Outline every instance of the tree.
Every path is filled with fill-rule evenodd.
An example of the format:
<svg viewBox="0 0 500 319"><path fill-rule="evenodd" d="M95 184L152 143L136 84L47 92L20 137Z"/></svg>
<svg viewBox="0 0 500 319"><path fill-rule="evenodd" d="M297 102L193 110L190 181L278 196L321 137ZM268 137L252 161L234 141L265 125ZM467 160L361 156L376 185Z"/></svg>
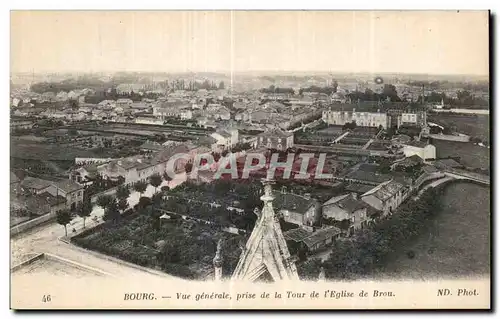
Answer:
<svg viewBox="0 0 500 319"><path fill-rule="evenodd" d="M85 222L87 217L89 217L92 211L92 203L91 205L90 201L87 200L82 203L83 204L78 205L77 210L77 215L83 219L83 228L85 228Z"/></svg>
<svg viewBox="0 0 500 319"><path fill-rule="evenodd" d="M170 189L170 187L168 186L162 186L161 188L161 192L164 193L168 192Z"/></svg>
<svg viewBox="0 0 500 319"><path fill-rule="evenodd" d="M155 193L157 192L157 188L161 185L163 180L161 175L157 174L154 174L150 176L149 179L150 184L155 188Z"/></svg>
<svg viewBox="0 0 500 319"><path fill-rule="evenodd" d="M193 166L191 163L186 163L185 168L186 173L189 173L187 174L191 173Z"/></svg>
<svg viewBox="0 0 500 319"><path fill-rule="evenodd" d="M120 216L120 213L118 208L118 204L116 200L114 199L112 199L112 200L107 206L104 212L103 220L107 221L111 220L114 223L119 220Z"/></svg>
<svg viewBox="0 0 500 319"><path fill-rule="evenodd" d="M141 181L139 181L135 183L134 186L133 185L135 191L139 192L141 196L146 191L148 183Z"/></svg>
<svg viewBox="0 0 500 319"><path fill-rule="evenodd" d="M120 200L119 198L117 205L118 205L118 209L123 213L129 206L128 202L126 198L121 198Z"/></svg>
<svg viewBox="0 0 500 319"><path fill-rule="evenodd" d="M65 230L65 235L67 238L67 226L71 221L73 218L70 212L70 211L65 209L65 210L58 211L56 217L57 223L63 226Z"/></svg>
<svg viewBox="0 0 500 319"><path fill-rule="evenodd" d="M137 207L137 210L143 211L149 206L152 204L152 200L148 197L140 197L139 201L136 207Z"/></svg>
<svg viewBox="0 0 500 319"><path fill-rule="evenodd" d="M98 197L97 201L97 205L101 207L101 208L105 210L113 201L113 200L112 196L108 195L102 195Z"/></svg>
<svg viewBox="0 0 500 319"><path fill-rule="evenodd" d="M116 196L118 199L119 200L127 199L130 195L130 191L128 188L128 187L122 185L120 186L119 186L116 192Z"/></svg>
<svg viewBox="0 0 500 319"><path fill-rule="evenodd" d="M225 88L225 85L223 81L222 80L219 84L218 88L222 90L223 89Z"/></svg>

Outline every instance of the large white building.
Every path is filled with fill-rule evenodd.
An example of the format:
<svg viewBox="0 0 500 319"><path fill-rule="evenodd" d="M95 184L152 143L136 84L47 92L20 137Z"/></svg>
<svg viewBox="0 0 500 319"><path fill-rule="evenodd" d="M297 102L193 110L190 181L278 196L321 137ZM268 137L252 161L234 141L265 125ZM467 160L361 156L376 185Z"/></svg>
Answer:
<svg viewBox="0 0 500 319"><path fill-rule="evenodd" d="M390 121L390 117L386 113L374 112L356 112L355 110L351 111L340 111L326 110L328 111L323 111L322 118L325 123L332 125L343 125L347 123L356 122L356 126L373 127L383 127L385 130L389 125Z"/></svg>
<svg viewBox="0 0 500 319"><path fill-rule="evenodd" d="M425 143L424 142L410 141L409 143L403 144L403 153L404 153L406 157L410 157L414 155L416 155L423 159L424 161L429 160L435 159L436 157L436 148L434 145Z"/></svg>

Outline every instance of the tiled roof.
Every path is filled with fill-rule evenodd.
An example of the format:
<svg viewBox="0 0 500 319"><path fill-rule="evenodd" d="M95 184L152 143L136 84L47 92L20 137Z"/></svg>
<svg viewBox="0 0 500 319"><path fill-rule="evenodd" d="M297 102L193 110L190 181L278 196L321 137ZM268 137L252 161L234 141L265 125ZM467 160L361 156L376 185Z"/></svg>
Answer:
<svg viewBox="0 0 500 319"><path fill-rule="evenodd" d="M331 226L329 227L322 228L313 232L309 232L302 228L296 228L288 231L283 234L286 240L291 240L297 242L302 242L310 248L316 244L341 233L341 230L335 227Z"/></svg>
<svg viewBox="0 0 500 319"><path fill-rule="evenodd" d="M26 188L35 189L41 189L46 188L52 185L51 181L44 180L28 176L22 180L21 185Z"/></svg>
<svg viewBox="0 0 500 319"><path fill-rule="evenodd" d="M335 197L332 198L323 204L323 206L335 205L348 213L352 213L367 206L362 200L356 198L356 195L352 193L348 194L346 194L341 196Z"/></svg>
<svg viewBox="0 0 500 319"><path fill-rule="evenodd" d="M377 186L371 190L362 195L363 196L373 195L374 196L380 200L384 202L388 199L392 197L405 186L397 182L393 181L388 181Z"/></svg>
<svg viewBox="0 0 500 319"><path fill-rule="evenodd" d="M296 242L300 242L304 239L311 235L311 232L306 231L305 229L299 227L299 228L292 229L285 232L283 234L286 240L291 240Z"/></svg>
<svg viewBox="0 0 500 319"><path fill-rule="evenodd" d="M51 194L47 192L44 192L40 194L35 197L39 197L38 198L43 200L51 206L54 206L60 204L66 203L66 198L62 197L64 196L57 195L59 196L54 196Z"/></svg>
<svg viewBox="0 0 500 319"><path fill-rule="evenodd" d="M310 248L316 244L321 242L327 239L335 236L341 233L341 230L338 228L331 226L332 227L324 228L320 229L312 233L312 235L304 239L303 242Z"/></svg>
<svg viewBox="0 0 500 319"><path fill-rule="evenodd" d="M68 180L63 180L55 182L54 183L55 185L61 189L66 192L73 192L84 188L83 186L71 180L67 179Z"/></svg>
<svg viewBox="0 0 500 319"><path fill-rule="evenodd" d="M295 194L291 193L273 192L273 195L275 198L273 202L273 206L277 209L281 210L281 209L303 214L308 210L310 206L314 204L314 199L306 199L305 197Z"/></svg>

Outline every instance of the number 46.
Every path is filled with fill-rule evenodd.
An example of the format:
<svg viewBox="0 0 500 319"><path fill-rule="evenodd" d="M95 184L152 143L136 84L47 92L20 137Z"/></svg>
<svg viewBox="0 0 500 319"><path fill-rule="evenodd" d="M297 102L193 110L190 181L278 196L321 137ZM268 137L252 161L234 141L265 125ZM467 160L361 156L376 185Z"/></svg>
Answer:
<svg viewBox="0 0 500 319"><path fill-rule="evenodd" d="M50 302L51 300L51 295L44 295L42 298L42 302Z"/></svg>

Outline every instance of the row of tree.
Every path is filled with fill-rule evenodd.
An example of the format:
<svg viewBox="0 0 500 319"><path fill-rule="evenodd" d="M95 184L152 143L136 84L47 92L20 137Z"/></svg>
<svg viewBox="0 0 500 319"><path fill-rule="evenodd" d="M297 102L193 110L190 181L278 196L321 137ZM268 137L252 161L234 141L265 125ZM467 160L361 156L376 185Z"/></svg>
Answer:
<svg viewBox="0 0 500 319"><path fill-rule="evenodd" d="M119 185L116 192L116 197L109 195L98 196L96 204L104 210L103 220L115 223L119 221L122 213L129 208L128 199L130 195L130 189L124 185ZM91 203L90 197L87 193L83 202L83 203L77 206L75 211L65 210L59 211L56 218L58 223L64 227L66 236L67 236L67 225L72 221L75 216L75 214L83 219L83 227L85 228L85 219L90 216L93 206ZM162 198L158 196L154 197L154 201L142 196L147 189L148 183L144 181L138 181L133 185L133 189L141 194L141 195L137 209L143 209L150 205L153 202L158 203ZM157 193L159 187L164 180L168 182L172 180L170 176L166 173L162 175L156 174L149 177L149 182L155 189L155 193ZM162 190L162 192L168 191L168 186L165 186ZM95 183L99 183L100 179L96 179Z"/></svg>

